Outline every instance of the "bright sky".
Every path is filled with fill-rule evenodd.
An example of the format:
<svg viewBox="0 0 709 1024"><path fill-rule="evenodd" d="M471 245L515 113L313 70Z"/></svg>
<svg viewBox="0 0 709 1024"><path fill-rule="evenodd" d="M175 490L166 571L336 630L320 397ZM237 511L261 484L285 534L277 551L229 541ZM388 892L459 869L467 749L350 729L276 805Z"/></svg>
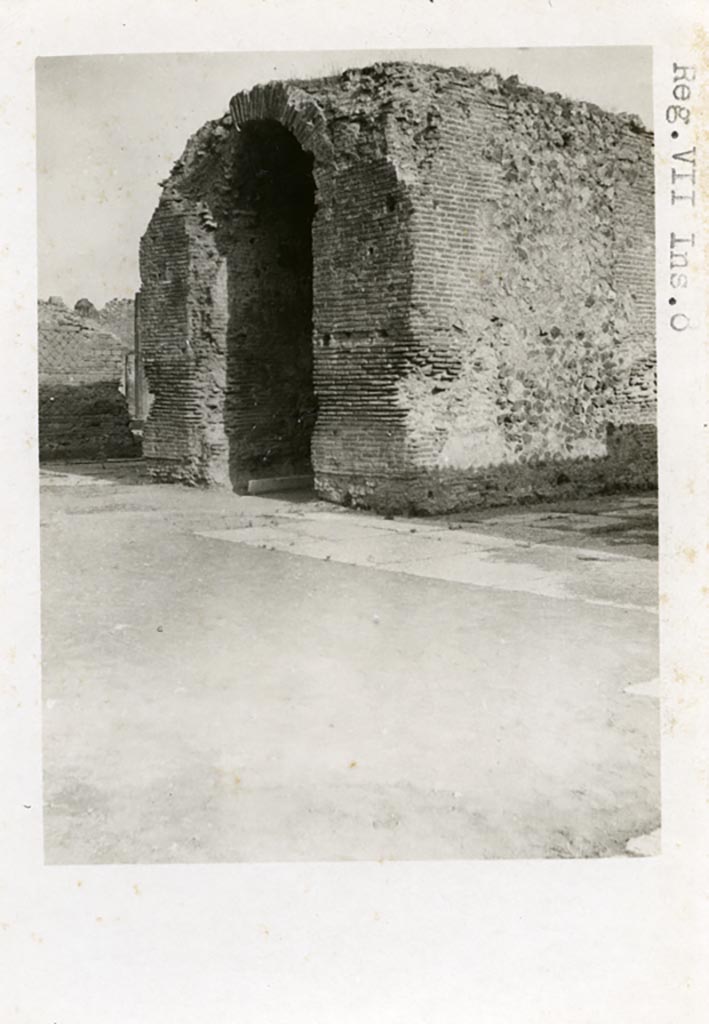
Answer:
<svg viewBox="0 0 709 1024"><path fill-rule="evenodd" d="M606 109L638 114L647 126L652 127L651 49L641 47L397 51L336 51L276 53L182 54L61 57L37 61L37 122L39 262L39 296L60 295L70 305L83 296L100 306L113 297L131 297L138 287L138 244L159 198L160 184L181 152L188 137L206 121L224 114L233 93L271 79L317 77L384 60L410 60L482 70L492 68L504 75L516 74L526 83L596 103Z"/></svg>

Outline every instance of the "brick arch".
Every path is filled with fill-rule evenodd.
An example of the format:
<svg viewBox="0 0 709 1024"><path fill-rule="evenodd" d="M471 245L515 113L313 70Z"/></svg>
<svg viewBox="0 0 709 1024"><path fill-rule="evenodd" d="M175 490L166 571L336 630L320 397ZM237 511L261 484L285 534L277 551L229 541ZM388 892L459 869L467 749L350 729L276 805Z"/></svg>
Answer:
<svg viewBox="0 0 709 1024"><path fill-rule="evenodd" d="M394 389L411 343L409 326L411 242L409 183L378 132L382 128L376 117L366 126L373 137L358 145L361 123L355 116L357 129L339 141L333 137L323 107L307 92L295 84L271 83L236 94L229 103L230 115L236 132L246 135L250 127L269 121L283 127L313 160L312 176L315 187L315 210L312 222L312 325L311 342L314 393L318 409L311 431L310 465L318 494L344 503L355 501L405 457L403 423ZM244 470L232 454L240 451L237 438L230 445L229 477L237 490L243 486ZM248 472L257 474L253 463Z"/></svg>
<svg viewBox="0 0 709 1024"><path fill-rule="evenodd" d="M325 116L319 104L303 90L295 86L274 82L236 94L230 101L230 112L234 126L238 132L246 122L258 120L274 120L290 130L303 148L312 154L317 162L326 164L332 161L333 147L328 136Z"/></svg>

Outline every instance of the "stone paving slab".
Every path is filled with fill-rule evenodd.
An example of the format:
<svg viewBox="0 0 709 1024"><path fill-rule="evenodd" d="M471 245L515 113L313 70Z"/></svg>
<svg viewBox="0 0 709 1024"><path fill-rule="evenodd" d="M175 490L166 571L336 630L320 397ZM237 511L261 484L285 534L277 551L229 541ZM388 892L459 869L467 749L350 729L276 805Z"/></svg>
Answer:
<svg viewBox="0 0 709 1024"><path fill-rule="evenodd" d="M649 561L603 551L592 554L586 549L541 544L467 531L451 530L441 526L379 519L364 516L321 513L273 516L246 527L198 532L200 537L286 552L290 554L500 590L517 591L558 599L577 600L656 613L657 601L656 567Z"/></svg>

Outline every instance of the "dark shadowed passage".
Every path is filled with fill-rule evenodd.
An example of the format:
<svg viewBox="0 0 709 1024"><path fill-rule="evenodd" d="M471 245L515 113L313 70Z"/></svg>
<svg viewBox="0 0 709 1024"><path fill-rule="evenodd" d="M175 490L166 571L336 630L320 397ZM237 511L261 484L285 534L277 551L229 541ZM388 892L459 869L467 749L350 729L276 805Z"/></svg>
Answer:
<svg viewBox="0 0 709 1024"><path fill-rule="evenodd" d="M313 157L304 152L293 135L276 121L251 121L241 130L235 172L237 177L234 242L228 260L229 321L227 341L227 388L225 414L231 480L238 490L244 489L250 477L311 474L310 440L315 419L315 402L312 379L312 258L311 227L314 209Z"/></svg>

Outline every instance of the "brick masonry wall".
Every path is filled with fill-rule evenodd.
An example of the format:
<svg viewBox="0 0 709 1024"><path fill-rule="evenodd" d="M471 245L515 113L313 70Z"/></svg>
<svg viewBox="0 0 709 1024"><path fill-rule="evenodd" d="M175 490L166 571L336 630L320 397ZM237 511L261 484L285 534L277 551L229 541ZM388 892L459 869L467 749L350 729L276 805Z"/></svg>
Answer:
<svg viewBox="0 0 709 1024"><path fill-rule="evenodd" d="M255 391L266 420L269 416L252 345L263 333L243 311L255 305L254 276L257 269L274 297L274 273L264 260L265 247L279 244L266 209L255 214L249 199L248 175L240 174L241 162L251 159L242 132L235 132L232 117L208 124L189 143L169 182L141 245L140 334L148 383L156 398L146 425L145 451L156 476L194 483L226 482L243 487L242 459L250 475L260 472L253 454L249 417L256 403L248 393ZM383 134L372 117L370 132L341 137L343 118L329 111L341 144L337 160L322 112L299 86L255 89L233 101L234 116L240 126L265 118L288 125L306 153L313 153L317 208L312 223L312 298L303 286L295 317L311 319L312 375L317 402L317 423L311 442L313 464L350 474L358 470L386 473L397 450L403 451L402 413L391 405L407 342L410 268L406 224L411 212L395 169L384 156ZM172 255L181 288L170 293L158 270ZM188 347L192 360L180 368L179 388L176 384L178 354ZM298 346L291 331L289 370L297 363ZM247 367L245 380L232 370ZM286 468L301 468L295 459Z"/></svg>
<svg viewBox="0 0 709 1024"><path fill-rule="evenodd" d="M336 79L260 86L233 99L230 116L207 125L192 139L170 178L142 245L141 335L148 377L157 398L146 429L146 448L157 474L197 482L242 482L250 474L302 468L312 421L305 336L312 335L312 377L318 412L310 444L316 487L326 498L347 503L428 511L574 492L653 486L655 477L654 272L652 141L637 122L486 74L397 63L344 73ZM312 224L312 293L303 268L309 266L304 222L296 229L271 203L254 201L254 183L274 158L249 139L254 121L282 125L302 147L285 154L297 180L306 186L311 159L316 208ZM280 266L284 243L299 267ZM304 407L304 420L288 411Z"/></svg>
<svg viewBox="0 0 709 1024"><path fill-rule="evenodd" d="M195 411L199 382L197 378L198 360L189 333L189 301L193 291L190 273L190 235L198 232L198 226L193 211L187 206L164 197L141 243L141 275L143 284L139 303L140 331L143 365L153 402L143 433L143 455L149 465L154 464L166 478L170 479L170 464L177 468L202 449L202 437Z"/></svg>
<svg viewBox="0 0 709 1024"><path fill-rule="evenodd" d="M126 342L104 328L97 319L82 316L70 310L58 299L47 302L39 301L38 306L39 439L40 459L98 459L112 457L134 457L140 454L140 449L129 428L129 413L123 388Z"/></svg>

